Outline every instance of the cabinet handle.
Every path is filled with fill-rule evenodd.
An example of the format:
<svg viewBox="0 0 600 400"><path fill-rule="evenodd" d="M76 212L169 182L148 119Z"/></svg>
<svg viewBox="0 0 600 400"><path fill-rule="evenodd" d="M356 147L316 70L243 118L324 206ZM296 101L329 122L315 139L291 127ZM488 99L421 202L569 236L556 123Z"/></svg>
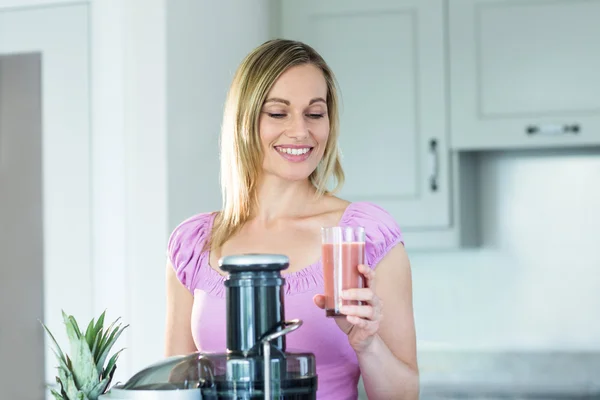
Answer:
<svg viewBox="0 0 600 400"><path fill-rule="evenodd" d="M438 190L438 183L439 165L438 148L438 144L436 139L430 139L429 143L430 163L431 161L430 169L431 173L429 181L430 190L434 192Z"/></svg>
<svg viewBox="0 0 600 400"><path fill-rule="evenodd" d="M579 124L552 125L544 125L540 126L534 125L530 125L526 127L526 133L529 135L539 134L548 135L573 134L577 134L580 130Z"/></svg>

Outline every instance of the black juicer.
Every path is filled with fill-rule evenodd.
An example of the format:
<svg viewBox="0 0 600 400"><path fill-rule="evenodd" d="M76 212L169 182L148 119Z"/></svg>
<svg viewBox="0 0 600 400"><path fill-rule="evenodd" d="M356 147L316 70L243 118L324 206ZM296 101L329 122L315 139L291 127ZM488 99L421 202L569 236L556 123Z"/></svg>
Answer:
<svg viewBox="0 0 600 400"><path fill-rule="evenodd" d="M184 356L171 357L139 372L123 385L117 385L99 400L143 399L147 400L222 399L276 399L295 400L316 399L317 386L316 361L312 353L290 353L286 351L286 334L298 329L303 322L299 320L285 321L283 285L285 281L280 272L289 267L289 258L283 255L263 254L246 254L224 257L219 262L220 267L229 274L225 281L226 297L227 350L223 353L211 353L199 352Z"/></svg>

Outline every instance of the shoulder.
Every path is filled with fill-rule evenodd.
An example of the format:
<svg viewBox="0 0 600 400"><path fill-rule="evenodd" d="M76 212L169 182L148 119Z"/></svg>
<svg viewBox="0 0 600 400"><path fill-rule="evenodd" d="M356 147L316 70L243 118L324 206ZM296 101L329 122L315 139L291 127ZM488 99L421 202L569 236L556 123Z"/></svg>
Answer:
<svg viewBox="0 0 600 400"><path fill-rule="evenodd" d="M192 279L199 265L199 261L205 253L204 246L209 238L212 230L213 223L216 213L202 213L194 215L182 221L174 228L169 237L167 247L167 255L180 281L188 288L193 284Z"/></svg>
<svg viewBox="0 0 600 400"><path fill-rule="evenodd" d="M399 244L404 245L403 235L400 227L395 218L384 208L372 202L354 202L348 206L341 221L341 225L346 226L354 225L364 227L366 239L366 252L367 264L374 269L381 259L394 247Z"/></svg>
<svg viewBox="0 0 600 400"><path fill-rule="evenodd" d="M179 247L187 245L194 245L203 240L207 239L212 229L213 220L217 213L201 213L192 216L179 223L173 230L170 235L168 243L169 251L176 250L175 247Z"/></svg>

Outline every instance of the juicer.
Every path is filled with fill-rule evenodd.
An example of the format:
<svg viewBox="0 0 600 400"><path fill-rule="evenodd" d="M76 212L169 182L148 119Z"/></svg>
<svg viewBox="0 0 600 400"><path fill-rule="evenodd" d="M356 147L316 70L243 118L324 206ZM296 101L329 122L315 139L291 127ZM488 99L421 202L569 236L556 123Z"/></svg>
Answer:
<svg viewBox="0 0 600 400"><path fill-rule="evenodd" d="M221 353L198 352L183 356L170 357L146 368L134 375L125 384L113 386L105 395L100 396L99 400L174 400L261 399L306 400L316 399L317 386L316 361L312 353L286 352L286 335L302 326L302 320L285 320L283 278L280 272L290 266L288 256L275 254L244 254L224 257L219 260L219 266L229 274L224 282L226 289L226 349Z"/></svg>

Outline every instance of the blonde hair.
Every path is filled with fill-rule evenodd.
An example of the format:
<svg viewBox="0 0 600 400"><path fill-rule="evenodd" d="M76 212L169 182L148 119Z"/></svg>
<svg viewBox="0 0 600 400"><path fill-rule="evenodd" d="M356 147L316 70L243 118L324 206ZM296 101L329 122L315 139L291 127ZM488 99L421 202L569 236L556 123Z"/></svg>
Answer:
<svg viewBox="0 0 600 400"><path fill-rule="evenodd" d="M344 173L341 165L338 146L339 126L339 110L335 78L332 71L321 56L312 47L297 41L277 39L265 42L248 54L237 69L227 96L222 124L220 145L221 169L221 184L223 200L223 209L217 216L215 224L208 247L218 249L252 216L257 204L256 189L262 169L263 157L258 125L261 110L268 94L275 82L285 71L294 66L309 64L316 66L322 71L327 84L327 102L330 130L323 157L317 168L309 177L310 181L316 189L317 195L336 192L344 184ZM334 177L336 185L332 191L327 190L327 184Z"/></svg>

